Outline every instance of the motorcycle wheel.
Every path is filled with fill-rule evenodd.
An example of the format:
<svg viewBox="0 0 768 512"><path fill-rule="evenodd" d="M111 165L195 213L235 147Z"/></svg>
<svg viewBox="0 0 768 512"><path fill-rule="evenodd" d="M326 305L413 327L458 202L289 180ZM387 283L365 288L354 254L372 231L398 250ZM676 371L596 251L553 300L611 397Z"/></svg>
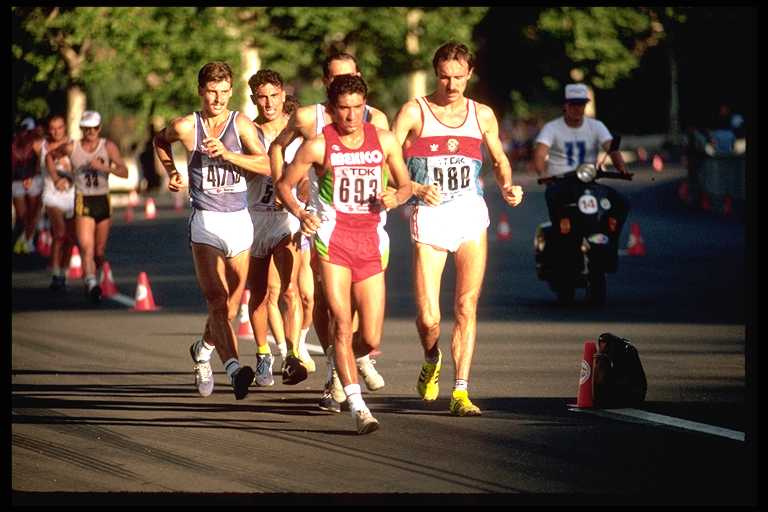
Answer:
<svg viewBox="0 0 768 512"><path fill-rule="evenodd" d="M587 299L588 303L594 306L601 306L605 305L607 297L607 286L605 273L600 271L589 272L586 293L587 291Z"/></svg>

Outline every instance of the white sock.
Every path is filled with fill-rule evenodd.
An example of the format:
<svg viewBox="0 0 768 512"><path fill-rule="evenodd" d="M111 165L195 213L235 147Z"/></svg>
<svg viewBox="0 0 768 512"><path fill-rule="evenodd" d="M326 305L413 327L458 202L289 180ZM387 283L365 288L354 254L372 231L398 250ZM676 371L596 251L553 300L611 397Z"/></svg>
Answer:
<svg viewBox="0 0 768 512"><path fill-rule="evenodd" d="M225 369L228 376L231 382L233 379L233 375L239 370L240 366L239 360L236 358L229 358L224 364Z"/></svg>
<svg viewBox="0 0 768 512"><path fill-rule="evenodd" d="M288 352L287 349L287 342L277 343L277 347L279 351L281 358L284 359L286 358Z"/></svg>
<svg viewBox="0 0 768 512"><path fill-rule="evenodd" d="M307 334L308 334L309 328L302 328L300 334L299 345L301 349L305 346Z"/></svg>
<svg viewBox="0 0 768 512"><path fill-rule="evenodd" d="M57 276L63 275L63 270L59 267L52 267L52 276L59 277Z"/></svg>
<svg viewBox="0 0 768 512"><path fill-rule="evenodd" d="M368 409L362 397L361 393L361 389L359 384L351 384L344 387L344 389L351 412L354 417L357 411Z"/></svg>
<svg viewBox="0 0 768 512"><path fill-rule="evenodd" d="M99 283L94 275L89 275L84 278L84 279L86 286L89 290L91 289Z"/></svg>
<svg viewBox="0 0 768 512"><path fill-rule="evenodd" d="M211 357L212 353L215 349L215 346L210 345L202 338L197 344L197 352L196 356L198 361L209 361Z"/></svg>
<svg viewBox="0 0 768 512"><path fill-rule="evenodd" d="M464 379L456 379L455 382L454 390L462 390L466 391L468 388L468 381Z"/></svg>

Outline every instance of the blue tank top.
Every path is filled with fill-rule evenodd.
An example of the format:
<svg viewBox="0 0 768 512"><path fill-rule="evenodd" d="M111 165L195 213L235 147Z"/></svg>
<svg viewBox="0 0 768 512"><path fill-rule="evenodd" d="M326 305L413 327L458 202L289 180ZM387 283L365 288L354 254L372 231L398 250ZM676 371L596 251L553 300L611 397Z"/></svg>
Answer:
<svg viewBox="0 0 768 512"><path fill-rule="evenodd" d="M247 188L244 171L232 164L225 161L221 158L210 158L202 149L202 141L209 137L199 112L195 112L195 149L191 152L188 163L188 169L192 207L197 209L224 212L238 211L247 208ZM243 149L235 121L239 112L231 111L224 129L218 138L229 151L242 154Z"/></svg>

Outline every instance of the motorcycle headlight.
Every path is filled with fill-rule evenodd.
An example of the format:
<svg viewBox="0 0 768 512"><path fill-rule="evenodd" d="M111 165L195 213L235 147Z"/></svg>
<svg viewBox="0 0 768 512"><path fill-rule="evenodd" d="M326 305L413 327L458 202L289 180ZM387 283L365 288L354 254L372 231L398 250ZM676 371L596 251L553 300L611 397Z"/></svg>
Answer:
<svg viewBox="0 0 768 512"><path fill-rule="evenodd" d="M577 169L576 173L579 180L585 183L589 183L593 181L597 174L597 170L595 165L586 163L580 165Z"/></svg>

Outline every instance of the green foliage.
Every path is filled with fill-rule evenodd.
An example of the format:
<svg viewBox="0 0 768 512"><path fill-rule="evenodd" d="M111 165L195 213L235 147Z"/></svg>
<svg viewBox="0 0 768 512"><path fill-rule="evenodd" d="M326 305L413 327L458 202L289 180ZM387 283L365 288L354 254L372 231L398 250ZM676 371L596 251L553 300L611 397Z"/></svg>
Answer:
<svg viewBox="0 0 768 512"><path fill-rule="evenodd" d="M19 28L12 47L15 69L27 70L21 83L15 84L17 112L28 112L39 117L49 114L51 107L45 108L39 95L62 90L73 84L82 84L89 98L88 107L100 110L108 120L113 116L129 116L147 120L154 114L166 119L189 112L199 105L197 93L197 70L209 60L225 60L232 66L234 74L239 77L239 41L223 29L220 12L215 8L181 7L93 7L63 8L14 8L14 29ZM111 135L121 141L124 148L146 137L146 123L131 123L132 130ZM236 96L243 85L236 79Z"/></svg>
<svg viewBox="0 0 768 512"><path fill-rule="evenodd" d="M560 51L566 58L552 69L555 73L544 73L546 88L561 88L564 81L581 80L600 89L613 89L620 80L629 78L641 62L648 49L674 36L678 26L686 21L686 11L691 8L635 7L553 7L544 9L539 14L536 26L525 27L524 33L533 43L533 48L546 49L549 53ZM574 79L571 72L584 77Z"/></svg>

